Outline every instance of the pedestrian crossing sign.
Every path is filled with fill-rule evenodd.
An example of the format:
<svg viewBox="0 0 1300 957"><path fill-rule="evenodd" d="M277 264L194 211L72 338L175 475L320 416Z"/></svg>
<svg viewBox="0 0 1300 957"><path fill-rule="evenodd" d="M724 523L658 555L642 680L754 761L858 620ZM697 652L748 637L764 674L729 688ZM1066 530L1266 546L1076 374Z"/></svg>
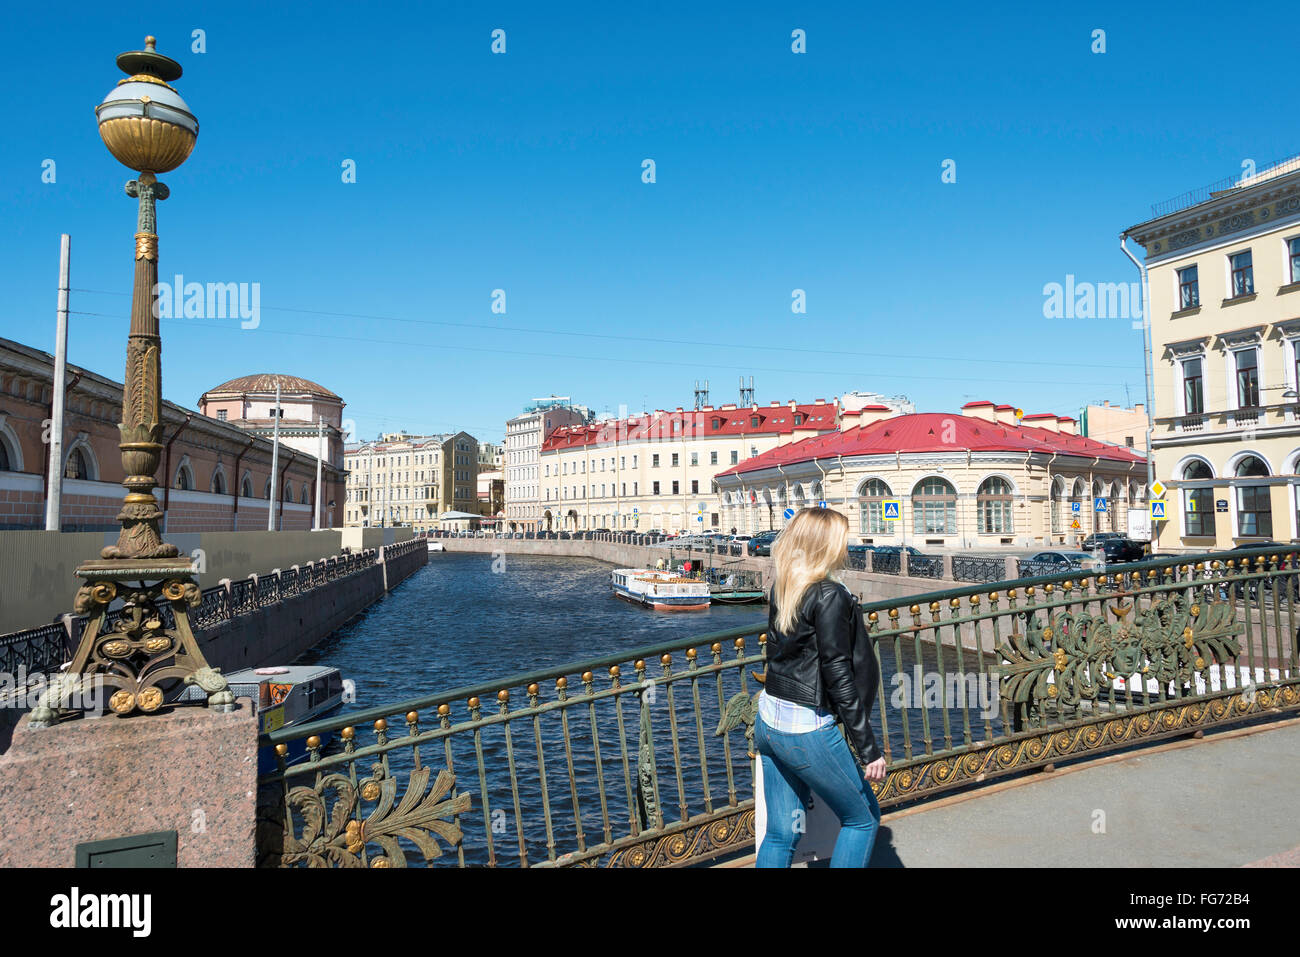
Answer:
<svg viewBox="0 0 1300 957"><path fill-rule="evenodd" d="M1094 501L1094 508L1096 513L1103 513L1107 512L1107 502L1105 497L1096 497Z"/></svg>
<svg viewBox="0 0 1300 957"><path fill-rule="evenodd" d="M882 520L887 521L895 521L899 520L901 511L901 501L897 499L885 499L881 501Z"/></svg>
<svg viewBox="0 0 1300 957"><path fill-rule="evenodd" d="M1164 500L1152 500L1150 503L1151 518L1154 520L1166 520L1166 504Z"/></svg>

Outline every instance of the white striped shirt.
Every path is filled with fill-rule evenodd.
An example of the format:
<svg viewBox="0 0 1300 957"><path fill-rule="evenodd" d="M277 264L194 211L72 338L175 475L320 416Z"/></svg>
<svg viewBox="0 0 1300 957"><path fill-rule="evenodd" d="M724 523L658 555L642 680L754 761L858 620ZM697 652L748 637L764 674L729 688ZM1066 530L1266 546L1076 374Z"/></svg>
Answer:
<svg viewBox="0 0 1300 957"><path fill-rule="evenodd" d="M758 705L759 714L766 725L779 732L795 734L812 732L835 722L835 717L831 712L818 708L811 708L770 695L764 689L759 696Z"/></svg>

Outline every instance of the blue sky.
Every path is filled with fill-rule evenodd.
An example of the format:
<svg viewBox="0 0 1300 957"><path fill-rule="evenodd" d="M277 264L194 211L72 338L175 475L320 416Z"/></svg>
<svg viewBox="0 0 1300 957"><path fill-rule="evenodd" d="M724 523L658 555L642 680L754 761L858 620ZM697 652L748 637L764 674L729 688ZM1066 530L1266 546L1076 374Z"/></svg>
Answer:
<svg viewBox="0 0 1300 957"><path fill-rule="evenodd" d="M1300 15L1287 4L1253 6L1248 28L1229 28L1222 5L989 6L750 3L743 8L692 4L167 4L139 9L73 2L62 5L57 25L34 3L11 9L4 72L11 139L0 152L2 234L0 335L53 350L59 233L73 235L71 361L120 380L130 295L135 208L121 188L131 175L99 142L92 110L121 76L112 60L151 33L186 72L176 85L202 124L191 160L163 178L173 195L159 206L161 278L260 284L260 325L199 318L164 321L164 395L192 408L204 389L238 375L277 370L317 380L342 395L362 438L387 430L464 430L499 441L505 420L535 395L566 394L596 409L689 406L695 379L710 379L713 402L735 401L738 375L753 374L758 401L827 398L855 389L907 394L922 411L948 411L975 397L1071 415L1090 401L1143 400L1142 338L1128 319L1044 319L1044 284L1136 281L1136 271L1117 249L1120 231L1151 216L1150 204L1300 150L1287 105L1295 76L1277 38L1292 34ZM806 30L807 53L791 52L791 30ZM791 313L792 290L805 290L807 313ZM496 28L506 30L506 54L489 50ZM492 313L494 289L505 290L506 314ZM644 159L655 160L656 183L641 182ZM342 183L343 161L356 162L356 183ZM206 53L192 52L193 30L204 30ZM1091 52L1095 29L1105 30L1105 53ZM956 183L940 181L947 160L956 161ZM41 182L46 159L55 160L55 183Z"/></svg>

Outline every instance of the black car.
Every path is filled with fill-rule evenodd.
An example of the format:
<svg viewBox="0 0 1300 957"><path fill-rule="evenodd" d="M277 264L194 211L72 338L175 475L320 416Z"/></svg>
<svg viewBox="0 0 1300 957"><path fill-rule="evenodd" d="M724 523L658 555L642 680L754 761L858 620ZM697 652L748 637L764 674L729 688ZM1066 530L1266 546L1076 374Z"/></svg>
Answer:
<svg viewBox="0 0 1300 957"><path fill-rule="evenodd" d="M1092 552L1101 551L1104 555L1107 564L1140 561L1147 556L1150 547L1142 543L1128 538L1120 533L1110 532L1092 534L1081 543L1082 550Z"/></svg>
<svg viewBox="0 0 1300 957"><path fill-rule="evenodd" d="M1263 557L1266 561L1258 568L1272 570L1272 558L1275 553L1278 557L1275 570L1286 570L1300 557L1295 550L1295 546L1271 541L1246 543L1235 547L1231 550L1235 552L1262 549L1277 549L1276 553L1271 551L1243 557L1242 562L1249 562L1253 571L1257 566L1256 558ZM1237 582L1234 587L1237 597L1245 597L1248 585L1250 597L1255 598L1258 592L1258 587L1261 583L1266 593L1271 591L1275 584L1281 584L1294 576L1278 576L1270 575L1262 578L1251 579L1246 582Z"/></svg>
<svg viewBox="0 0 1300 957"><path fill-rule="evenodd" d="M766 556L770 557L772 545L780 533L773 531L764 531L756 534L747 542L749 554L753 556Z"/></svg>

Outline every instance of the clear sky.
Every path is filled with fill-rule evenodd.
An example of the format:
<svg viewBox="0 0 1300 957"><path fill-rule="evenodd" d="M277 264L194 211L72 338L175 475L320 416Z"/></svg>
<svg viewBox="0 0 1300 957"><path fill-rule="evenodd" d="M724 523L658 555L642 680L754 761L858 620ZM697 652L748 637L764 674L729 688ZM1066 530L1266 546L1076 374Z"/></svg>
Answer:
<svg viewBox="0 0 1300 957"><path fill-rule="evenodd" d="M531 397L560 393L598 410L690 406L695 379L710 379L713 403L736 401L738 376L753 374L758 401L828 398L854 389L908 395L922 411L947 411L975 398L1072 415L1089 402L1143 400L1142 340L1129 318L1045 319L1044 284L1134 282L1138 273L1117 248L1121 230L1151 217L1151 203L1300 151L1288 41L1300 17L1294 4L1253 4L1244 20L1220 4L898 4L505 3L93 4L8 4L0 207L0 335L53 351L60 232L73 236L70 361L119 380L123 372L136 208L121 187L132 176L100 143L92 109L121 77L112 60L150 35L185 68L176 86L202 124L193 157L163 178L173 193L159 208L161 279L260 284L260 322L185 317L164 321L164 396L192 408L204 389L238 375L276 370L316 380L342 395L361 438L386 430L465 430L490 441ZM806 31L806 53L791 52L793 30ZM793 290L805 290L806 313L791 312ZM491 52L493 30L505 30L505 54ZM643 160L655 161L655 183L643 183ZM505 314L492 312L496 289L505 290ZM946 159L955 162L956 182L942 182Z"/></svg>

